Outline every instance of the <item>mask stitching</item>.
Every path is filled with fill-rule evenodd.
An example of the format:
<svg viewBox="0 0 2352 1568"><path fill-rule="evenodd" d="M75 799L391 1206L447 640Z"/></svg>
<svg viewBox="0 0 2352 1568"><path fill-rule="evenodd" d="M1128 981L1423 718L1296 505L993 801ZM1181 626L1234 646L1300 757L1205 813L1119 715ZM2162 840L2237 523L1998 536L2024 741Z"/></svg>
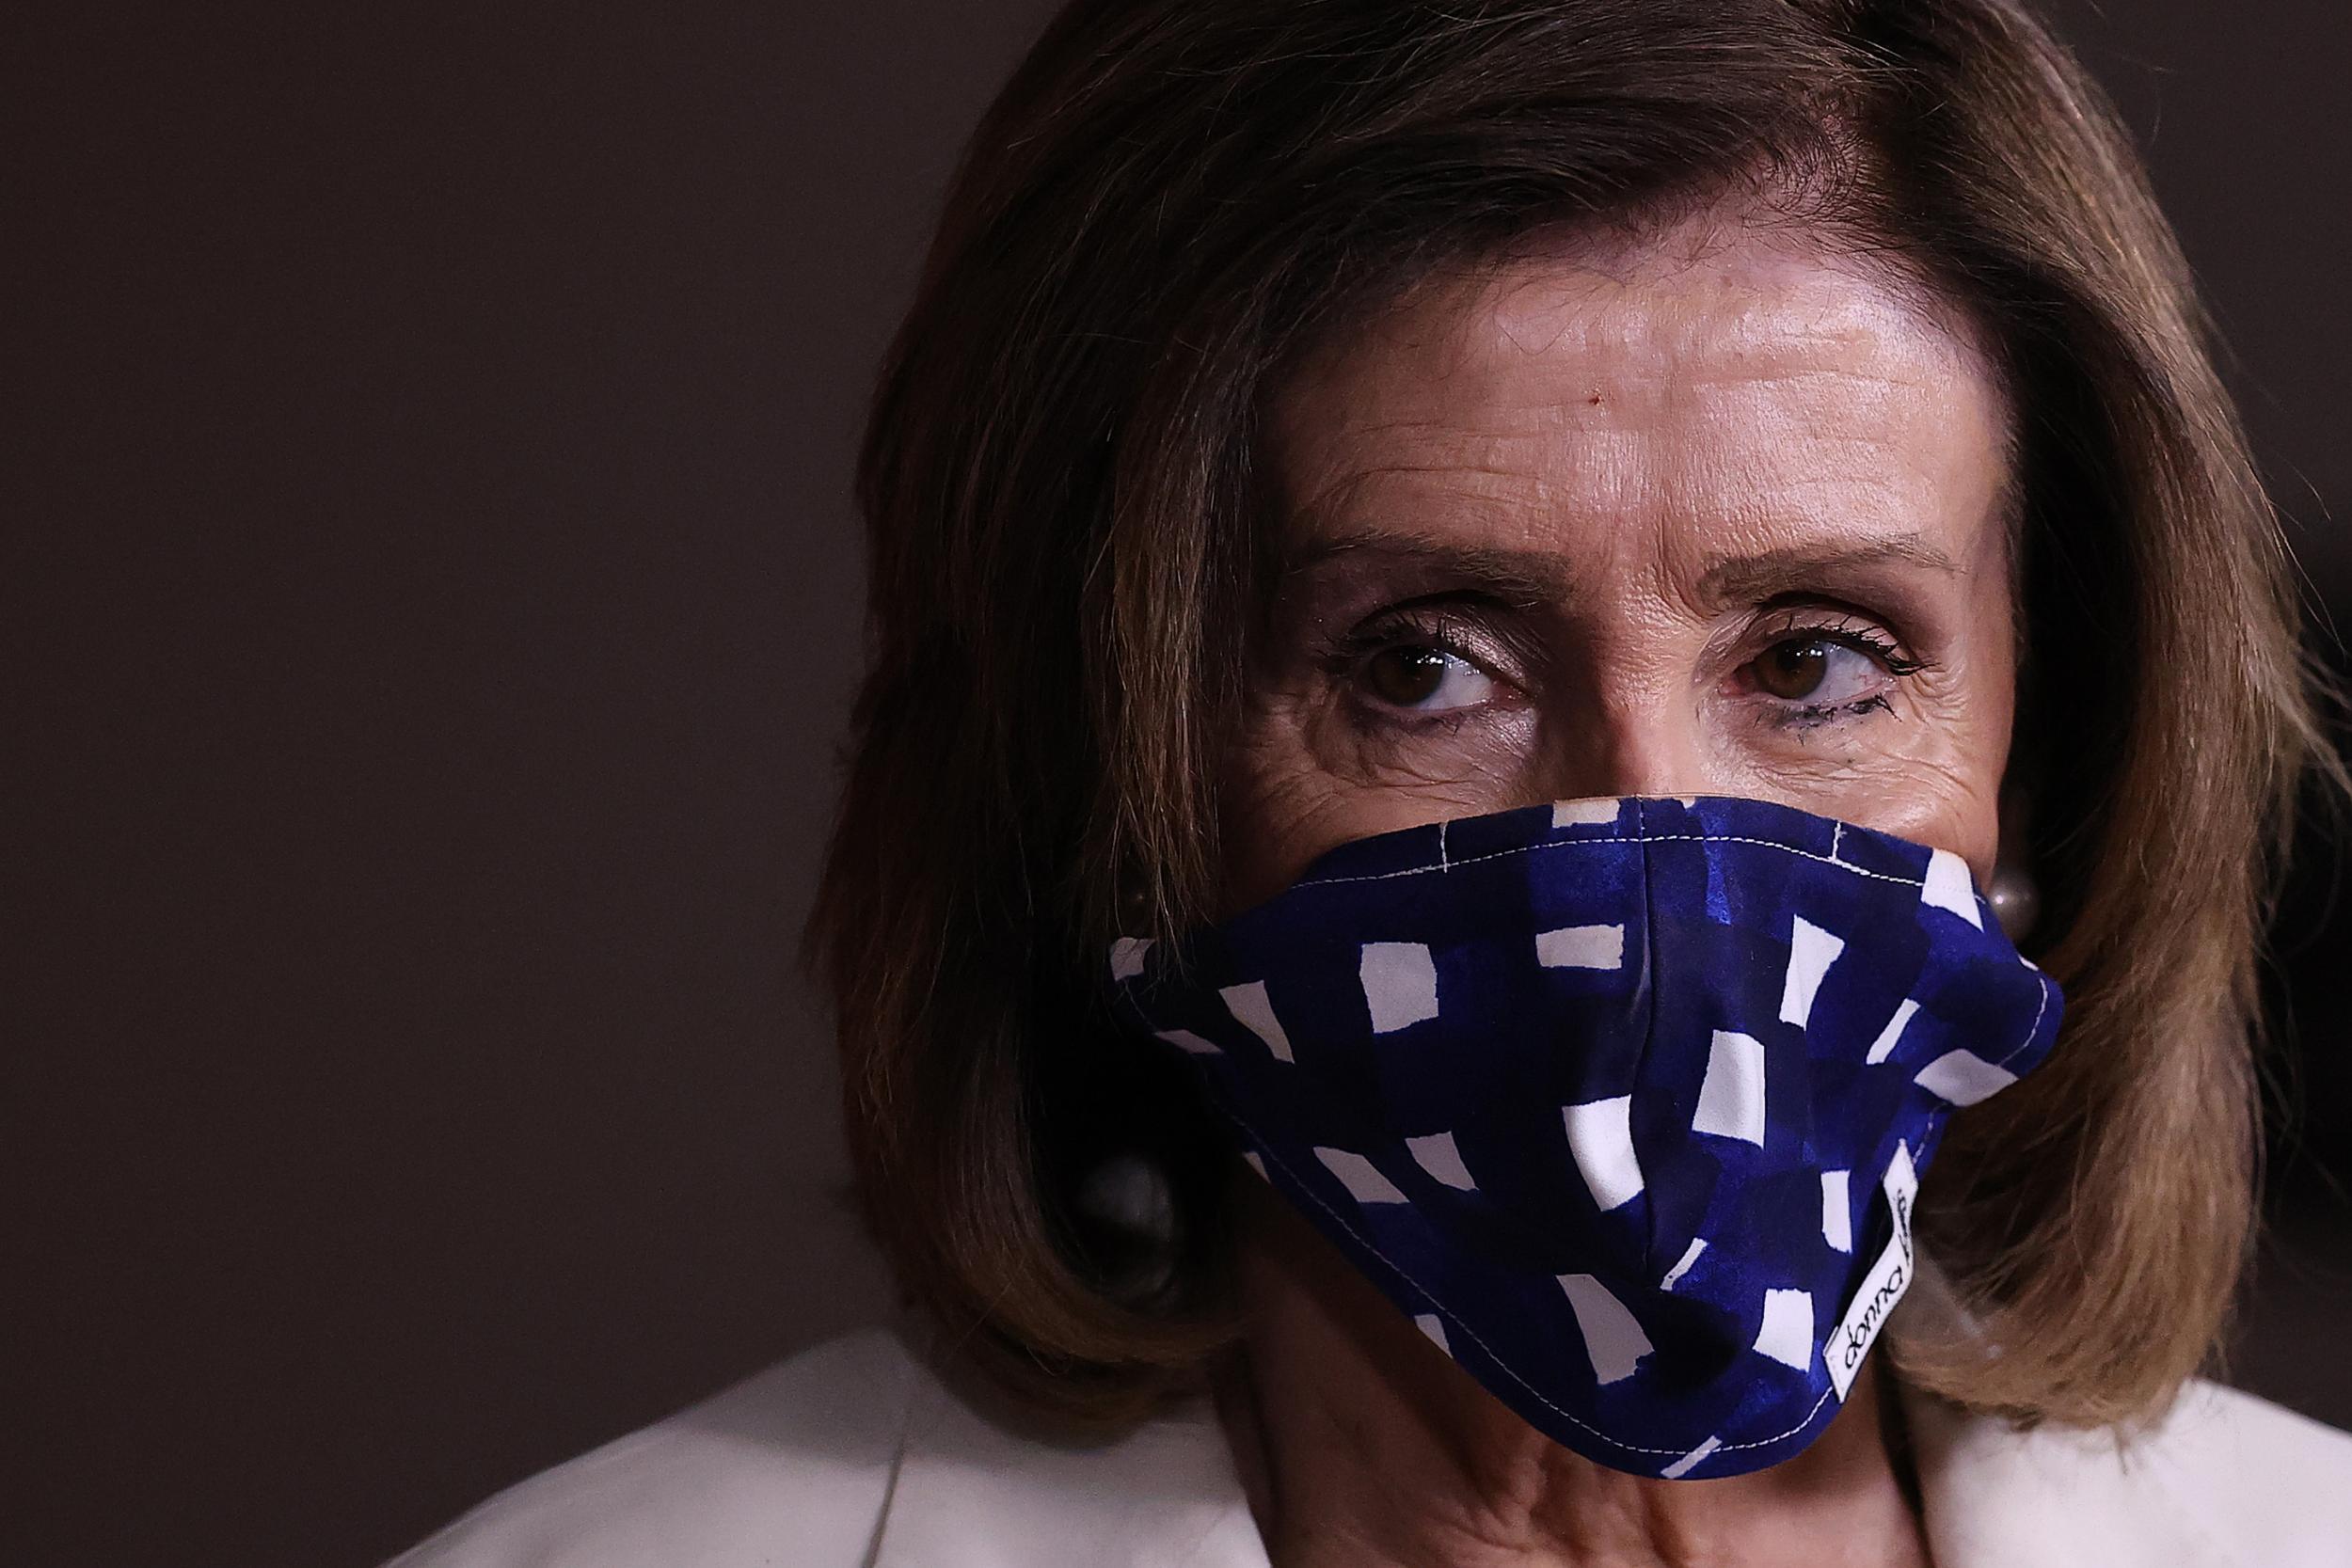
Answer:
<svg viewBox="0 0 2352 1568"><path fill-rule="evenodd" d="M1475 1330L1402 1266L1390 1258L1301 1179L1248 1121L1229 1109L1227 1113L1258 1147L1262 1155L1290 1178L1295 1189L1316 1204L1350 1237L1390 1269L1456 1326L1539 1403L1592 1436L1628 1453L1680 1457L1690 1449L1629 1444L1594 1426L1549 1400L1486 1343ZM1718 1447L1715 1453L1736 1452L1777 1444L1807 1429L1835 1393L1826 1388L1800 1422L1773 1436Z"/></svg>
<svg viewBox="0 0 2352 1568"><path fill-rule="evenodd" d="M2039 1034L2041 1023L2047 1012L2049 1001L2056 987L2046 976L2042 976L2036 1015L2024 1037L2017 1046L1998 1059L1994 1066L2002 1068L2033 1044Z"/></svg>
<svg viewBox="0 0 2352 1568"><path fill-rule="evenodd" d="M1745 836L1693 833L1644 835L1638 833L1631 838L1620 837L1556 840L1430 864L1380 873L1314 879L1295 884L1295 889L1398 879L1445 872L1478 863L1547 850L1579 847L1619 847L1654 843L1683 842L1739 844L1779 849L1859 876L1909 887L1923 887L1923 879L1873 871L1792 845Z"/></svg>

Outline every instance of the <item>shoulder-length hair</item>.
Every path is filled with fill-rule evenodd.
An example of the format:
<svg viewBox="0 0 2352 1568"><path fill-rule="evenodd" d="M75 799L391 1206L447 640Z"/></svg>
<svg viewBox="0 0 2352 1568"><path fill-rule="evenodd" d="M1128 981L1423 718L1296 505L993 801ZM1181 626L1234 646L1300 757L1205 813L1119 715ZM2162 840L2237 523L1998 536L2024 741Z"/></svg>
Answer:
<svg viewBox="0 0 2352 1568"><path fill-rule="evenodd" d="M1078 0L1051 25L982 121L955 179L917 295L881 376L858 474L870 546L870 668L854 708L845 794L806 942L836 1008L849 1140L864 1210L904 1290L1034 1407L1117 1420L1193 1374L1232 1330L1216 1143L1181 1080L1111 1027L1099 983L1114 935L1174 936L1208 915L1220 878L1217 784L1263 574L1256 421L1287 355L1447 262L1486 257L1539 230L1635 218L1741 181L1802 193L1805 218L1893 261L1972 316L1994 347L2017 413L2025 650L2013 774L2029 782L2044 913L2029 948L2071 998L2064 1033L2045 1069L1955 1120L1921 1198L1921 1233L2001 1354L1910 1338L1897 1348L1905 1377L1972 1408L2086 1424L2157 1408L2215 1346L2245 1258L2254 1210L2256 949L2298 778L2321 752L2287 563L2174 240L2112 110L2072 56L2012 0ZM1137 1151L1171 1171L1177 1239L1154 1289L1073 1198L1090 1167Z"/></svg>

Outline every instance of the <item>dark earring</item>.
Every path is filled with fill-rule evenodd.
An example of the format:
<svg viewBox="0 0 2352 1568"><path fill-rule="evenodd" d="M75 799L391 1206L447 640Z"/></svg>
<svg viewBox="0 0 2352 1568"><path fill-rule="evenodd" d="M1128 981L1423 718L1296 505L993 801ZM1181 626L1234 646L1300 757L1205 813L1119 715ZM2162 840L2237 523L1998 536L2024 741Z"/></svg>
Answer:
<svg viewBox="0 0 2352 1568"><path fill-rule="evenodd" d="M2040 899L2039 889L2031 874L2020 866L2002 864L1996 866L1988 894L1988 899L2004 932L2012 942L2021 941L2032 929L2039 912Z"/></svg>
<svg viewBox="0 0 2352 1568"><path fill-rule="evenodd" d="M1073 1198L1073 1208L1094 1233L1090 1251L1099 1287L1113 1298L1140 1309L1163 1298L1175 1283L1178 1220L1173 1188L1166 1169L1140 1155L1123 1154L1101 1162L1084 1176Z"/></svg>
<svg viewBox="0 0 2352 1568"><path fill-rule="evenodd" d="M1999 804L1999 844L1987 898L2002 929L2012 943L2022 942L2034 927L2040 912L2040 890L2029 865L2026 827L2031 818L2031 793L2019 783L2005 783Z"/></svg>
<svg viewBox="0 0 2352 1568"><path fill-rule="evenodd" d="M1146 900L1138 890L1130 890L1120 895L1117 901L1117 915L1121 933L1132 933L1144 927L1146 913Z"/></svg>
<svg viewBox="0 0 2352 1568"><path fill-rule="evenodd" d="M1128 1154L1110 1157L1089 1171L1080 1183L1073 1204L1078 1212L1109 1228L1143 1243L1164 1245L1172 1241L1175 1224L1173 1193L1166 1172L1158 1164L1138 1155Z"/></svg>

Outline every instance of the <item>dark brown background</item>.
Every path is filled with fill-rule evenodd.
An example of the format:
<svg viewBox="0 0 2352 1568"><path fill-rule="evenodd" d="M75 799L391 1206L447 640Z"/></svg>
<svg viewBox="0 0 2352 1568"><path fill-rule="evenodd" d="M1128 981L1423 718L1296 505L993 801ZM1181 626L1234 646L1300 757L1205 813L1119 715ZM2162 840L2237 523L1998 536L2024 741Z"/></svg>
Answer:
<svg viewBox="0 0 2352 1568"><path fill-rule="evenodd" d="M501 1486L880 1309L881 1274L843 1216L824 1031L788 964L834 785L833 748L857 658L859 574L844 481L859 405L958 142L1044 11L1036 2L755 6L159 8L133 18L13 19L0 103L10 182L0 562L8 693L0 975L10 1172L2 1560L11 1564L365 1565ZM2352 551L2327 515L2352 502L2352 324L2336 282L2352 238L2352 137L2340 118L2352 15L2338 0L2136 4L2064 17L2152 144L2160 182L2238 352L2237 381L2312 576L2351 610ZM2345 1206L2296 1153L2278 1182L2290 1248L2265 1268L2242 1375L2286 1402L2352 1421ZM2347 926L2315 924L2330 854L2315 848L2290 920L2312 1145L2344 1147Z"/></svg>

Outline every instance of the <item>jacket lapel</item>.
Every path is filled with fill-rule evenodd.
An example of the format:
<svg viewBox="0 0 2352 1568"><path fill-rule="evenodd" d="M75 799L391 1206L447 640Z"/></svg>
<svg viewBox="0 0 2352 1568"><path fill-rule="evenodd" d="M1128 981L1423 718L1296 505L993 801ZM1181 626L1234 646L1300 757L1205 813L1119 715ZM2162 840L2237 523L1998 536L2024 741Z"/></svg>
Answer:
<svg viewBox="0 0 2352 1568"><path fill-rule="evenodd" d="M1900 1395L1915 1452L1931 1560L1937 1568L2247 1568L2237 1556L2219 1544L2166 1482L2152 1453L2136 1453L2113 1433L2046 1427L2024 1433L1994 1418L1970 1415L1942 1401L1906 1389Z"/></svg>
<svg viewBox="0 0 2352 1568"><path fill-rule="evenodd" d="M1935 1568L2249 1568L2215 1540L2156 1471L2155 1455L2130 1448L2116 1432L2044 1426L2026 1433L1996 1418L1974 1415L1891 1377L1910 1435L1922 1495L1923 1525ZM1963 1307L1942 1267L1922 1250L1914 1286L1890 1327L1892 1332L1921 1331L1939 1339L1958 1333L1988 1356L1999 1354L1981 1326Z"/></svg>

